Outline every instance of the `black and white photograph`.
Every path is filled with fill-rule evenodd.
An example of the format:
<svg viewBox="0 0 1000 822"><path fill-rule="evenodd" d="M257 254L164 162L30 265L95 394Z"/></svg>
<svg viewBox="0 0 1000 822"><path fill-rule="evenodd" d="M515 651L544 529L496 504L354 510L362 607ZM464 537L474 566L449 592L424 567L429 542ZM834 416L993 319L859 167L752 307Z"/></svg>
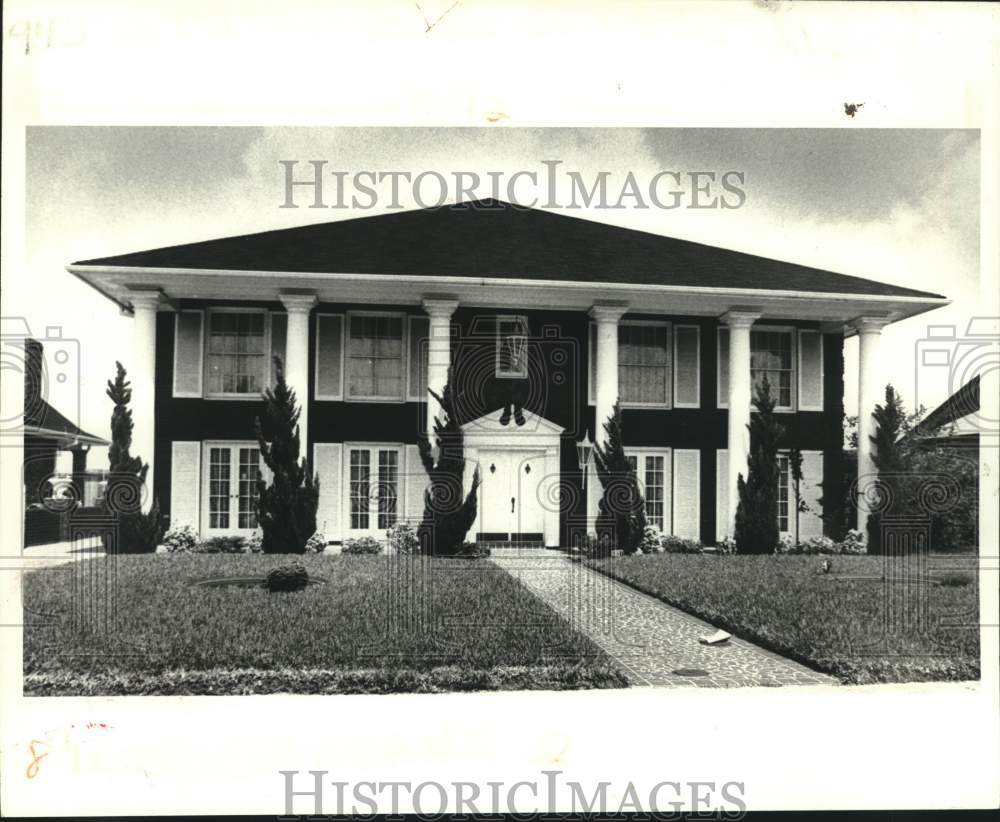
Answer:
<svg viewBox="0 0 1000 822"><path fill-rule="evenodd" d="M23 110L4 133L17 167L4 172L2 496L4 573L5 792L19 816L79 814L51 796L59 785L91 785L93 812L439 813L555 810L742 813L764 809L910 807L895 788L859 778L857 803L836 786L878 760L873 733L921 760L967 740L946 770L977 761L964 789L914 788L912 807L996 807L997 483L1000 314L997 304L997 112L940 122L888 113L863 95L828 100L824 117L712 120L517 117L498 90L471 121L411 117L383 102L379 118L295 117L276 104L269 117L193 115L176 101L178 116L55 116ZM83 18L29 17L6 24L5 62L23 60L18 81L43 99L64 58L107 43ZM425 49L458 37L468 2L411 8ZM811 793L768 783L753 748L797 773L822 762ZM171 795L200 765L231 756L219 794ZM599 763L601 748L629 743L646 764ZM643 3L615 18L623 30L669 10ZM769 28L799 11L767 2L755 13ZM114 757L124 758L120 797L96 789L115 777ZM998 42L997 15L982 14L982 45ZM354 112L360 95L337 84L328 93ZM113 18L141 43L144 17ZM806 4L811 26L842 4ZM975 94L999 85L995 65ZM719 13L745 4L705 3Z"/></svg>

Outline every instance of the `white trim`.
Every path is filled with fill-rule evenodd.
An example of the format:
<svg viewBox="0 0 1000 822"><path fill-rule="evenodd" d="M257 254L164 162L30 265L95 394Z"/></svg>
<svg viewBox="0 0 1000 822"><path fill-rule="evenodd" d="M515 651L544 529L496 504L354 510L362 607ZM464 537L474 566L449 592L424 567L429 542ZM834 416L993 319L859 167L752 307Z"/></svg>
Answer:
<svg viewBox="0 0 1000 822"><path fill-rule="evenodd" d="M203 320L203 331L202 376L203 398L207 400L237 400L260 399L263 388L270 384L271 368L271 310L254 306L211 306L206 308ZM263 349L261 373L259 374L261 390L255 392L237 393L209 392L208 355L207 347L210 339L211 319L214 314L223 314L225 313L258 314L264 315Z"/></svg>
<svg viewBox="0 0 1000 822"><path fill-rule="evenodd" d="M183 309L175 313L173 361L172 398L203 398L205 383L205 366L206 322L205 311L201 309ZM190 391L179 391L177 387L178 370L177 363L180 315L185 314L198 314L200 318L198 349L199 354L198 371L199 388L198 392Z"/></svg>
<svg viewBox="0 0 1000 822"><path fill-rule="evenodd" d="M342 360L343 364L342 377L342 392L344 401L354 403L397 403L401 404L406 402L408 373L407 340L408 324L406 320L408 315L404 312L377 310L351 310L346 313L345 324L342 337ZM356 316L395 317L401 319L401 345L402 391L400 396L350 396L347 382L346 365L348 358L346 351L350 338L350 331L351 319Z"/></svg>
<svg viewBox="0 0 1000 822"><path fill-rule="evenodd" d="M373 480L377 485L379 473L378 451L393 451L397 454L396 473L396 523L403 522L406 518L406 487L405 444L396 442L344 442L342 446L341 459L342 476L341 495L341 539L361 538L366 536L384 539L388 529L378 529L378 498L371 495L371 484ZM351 491L350 482L351 450L366 450L370 452L369 471L369 529L355 529L351 527Z"/></svg>
<svg viewBox="0 0 1000 822"><path fill-rule="evenodd" d="M452 283L473 286L501 286L521 290L534 287L575 289L591 293L604 289L698 294L741 297L747 296L789 298L824 302L837 301L863 301L912 304L930 306L944 306L953 302L948 298L931 296L866 294L847 292L821 292L751 288L610 282L582 282L559 280L495 277L442 275L412 275L392 274L392 281L439 284ZM82 265L71 264L64 268L72 274L79 276L87 274L145 274L158 275L165 274L219 276L253 278L298 278L323 280L386 281L387 275L370 273L274 271L253 270L134 266ZM798 265L787 261L773 260L781 264Z"/></svg>
<svg viewBox="0 0 1000 822"><path fill-rule="evenodd" d="M596 406L595 384L596 380L596 323L592 320L588 323L587 340L587 406Z"/></svg>
<svg viewBox="0 0 1000 822"><path fill-rule="evenodd" d="M646 456L664 456L664 477L663 477L665 496L669 495L669 500L664 498L663 524L662 533L667 534L673 533L673 522L674 474L672 454L674 450L669 447L653 446L649 447L638 446L623 448L626 457L635 456L637 461L636 468L636 474L644 500L646 500L644 476L639 475L644 473L644 467L640 469L641 463Z"/></svg>
<svg viewBox="0 0 1000 822"><path fill-rule="evenodd" d="M700 326L696 324L676 323L673 327L672 352L672 374L671 397L673 408L696 409L700 408L701 388L701 343ZM682 328L690 328L696 330L696 352L695 363L696 367L695 378L695 401L691 403L682 403L678 401L677 382L677 331Z"/></svg>
<svg viewBox="0 0 1000 822"><path fill-rule="evenodd" d="M797 333L796 346L797 365L796 390L797 411L823 411L825 406L825 367L824 356L825 340L822 332L815 329L803 329L799 328ZM819 338L819 401L818 406L805 406L802 402L802 374L803 370L801 341L804 334L816 334Z"/></svg>
<svg viewBox="0 0 1000 822"><path fill-rule="evenodd" d="M344 400L346 335L346 320L344 312L316 312L315 333L313 387L313 399L319 401L340 401ZM326 317L339 317L341 321L340 328L340 345L339 386L338 393L330 395L319 393L320 357L320 320Z"/></svg>
<svg viewBox="0 0 1000 822"><path fill-rule="evenodd" d="M410 351L410 342L412 338L412 326L414 322L418 321L426 324L428 333L427 341L429 347L430 333L430 325L431 319L429 315L409 314L407 318L406 327L406 340L404 345L406 374L406 401L411 402L428 402L428 395L425 390L420 396L414 393L414 387L411 383L411 361L414 356L418 356L419 352ZM425 372L425 383L428 376ZM419 361L417 365L418 371L420 366Z"/></svg>
<svg viewBox="0 0 1000 822"><path fill-rule="evenodd" d="M517 314L495 314L494 319L494 376L498 379L525 379L528 375L528 349L530 336L528 320L525 315ZM501 343L500 336L501 321L517 321L523 330L525 347L522 370L515 372L502 372L500 362Z"/></svg>
<svg viewBox="0 0 1000 822"><path fill-rule="evenodd" d="M672 408L673 370L673 341L672 322L663 320L641 319L623 319L618 322L619 334L619 363L617 363L619 388L619 405L621 409L655 409L668 410ZM666 380L666 390L667 396L665 402L656 402L644 403L627 401L621 398L621 347L620 332L621 326L642 326L661 327L666 329L666 368L668 372Z"/></svg>

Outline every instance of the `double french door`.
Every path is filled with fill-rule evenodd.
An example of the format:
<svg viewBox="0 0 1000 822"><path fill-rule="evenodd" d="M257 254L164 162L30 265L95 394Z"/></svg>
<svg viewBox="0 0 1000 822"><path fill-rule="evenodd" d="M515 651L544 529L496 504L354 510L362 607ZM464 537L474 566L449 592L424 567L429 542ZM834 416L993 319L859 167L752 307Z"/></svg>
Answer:
<svg viewBox="0 0 1000 822"><path fill-rule="evenodd" d="M402 448L398 446L369 445L345 445L346 457L345 463L347 495L347 537L372 536L383 539L387 530L399 521L400 505Z"/></svg>
<svg viewBox="0 0 1000 822"><path fill-rule="evenodd" d="M205 443L203 458L204 473L203 480L202 533L211 536L236 535L246 536L252 533L258 526L256 509L258 496L257 487L258 471L266 475L267 471L260 458L260 451L254 443Z"/></svg>

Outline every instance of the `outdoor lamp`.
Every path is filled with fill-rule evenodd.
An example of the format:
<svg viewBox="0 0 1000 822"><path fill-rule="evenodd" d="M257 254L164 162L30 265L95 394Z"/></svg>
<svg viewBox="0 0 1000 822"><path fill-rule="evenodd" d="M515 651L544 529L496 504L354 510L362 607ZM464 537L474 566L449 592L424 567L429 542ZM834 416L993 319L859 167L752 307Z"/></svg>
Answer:
<svg viewBox="0 0 1000 822"><path fill-rule="evenodd" d="M583 487L586 487L587 470L591 457L594 443L589 438L589 431L586 431L583 439L576 443L579 467L582 473L583 483Z"/></svg>

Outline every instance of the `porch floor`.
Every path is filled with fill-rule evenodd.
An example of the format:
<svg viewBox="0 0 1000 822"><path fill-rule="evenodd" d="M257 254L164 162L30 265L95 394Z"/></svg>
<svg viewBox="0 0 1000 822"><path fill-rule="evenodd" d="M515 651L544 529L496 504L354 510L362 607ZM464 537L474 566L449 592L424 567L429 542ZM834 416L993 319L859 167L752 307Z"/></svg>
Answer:
<svg viewBox="0 0 1000 822"><path fill-rule="evenodd" d="M614 658L633 685L655 687L727 687L813 685L838 685L838 680L734 636L722 645L706 646L698 640L715 632L716 627L591 569L561 553L536 549L500 548L492 551L491 560L517 579Z"/></svg>

